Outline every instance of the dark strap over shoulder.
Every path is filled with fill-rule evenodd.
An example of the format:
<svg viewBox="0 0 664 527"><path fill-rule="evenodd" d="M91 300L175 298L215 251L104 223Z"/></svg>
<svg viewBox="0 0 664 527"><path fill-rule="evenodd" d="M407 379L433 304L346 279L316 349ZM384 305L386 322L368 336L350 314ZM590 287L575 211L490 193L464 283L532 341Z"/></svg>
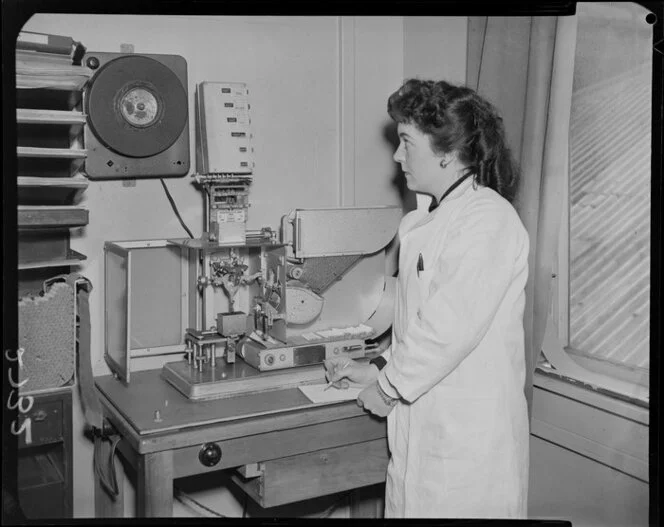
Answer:
<svg viewBox="0 0 664 527"><path fill-rule="evenodd" d="M465 180L473 174L469 173L464 175L459 178L448 188L440 199L440 200L436 201L435 197L433 198L429 207L428 212L431 212L436 209L445 198L456 188Z"/></svg>

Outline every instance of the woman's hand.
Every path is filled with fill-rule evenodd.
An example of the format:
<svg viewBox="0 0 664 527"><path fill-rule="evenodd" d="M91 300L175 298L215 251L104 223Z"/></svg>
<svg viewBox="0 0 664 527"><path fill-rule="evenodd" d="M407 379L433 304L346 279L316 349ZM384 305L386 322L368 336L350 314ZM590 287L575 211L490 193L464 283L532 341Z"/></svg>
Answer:
<svg viewBox="0 0 664 527"><path fill-rule="evenodd" d="M377 381L376 381L365 388L358 396L357 400L358 406L362 407L366 410L379 417L386 417L391 411L397 403L398 399L393 399L384 393Z"/></svg>
<svg viewBox="0 0 664 527"><path fill-rule="evenodd" d="M345 379L351 382L367 385L374 381L378 375L378 368L372 364L365 364L357 362L347 356L342 356L324 360L324 366L326 370L326 379L330 382L338 382Z"/></svg>

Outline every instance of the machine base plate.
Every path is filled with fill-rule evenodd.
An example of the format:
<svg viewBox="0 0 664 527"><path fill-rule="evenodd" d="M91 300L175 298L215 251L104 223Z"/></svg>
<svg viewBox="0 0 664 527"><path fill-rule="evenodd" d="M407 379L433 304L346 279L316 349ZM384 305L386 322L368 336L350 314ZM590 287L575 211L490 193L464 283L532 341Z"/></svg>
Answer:
<svg viewBox="0 0 664 527"><path fill-rule="evenodd" d="M279 370L261 372L238 358L235 363L228 364L220 357L215 367L204 366L203 371L199 371L185 360L165 364L162 369L161 376L189 399L200 400L221 398L250 393L294 387L304 384L325 383L325 371L322 364L317 364Z"/></svg>

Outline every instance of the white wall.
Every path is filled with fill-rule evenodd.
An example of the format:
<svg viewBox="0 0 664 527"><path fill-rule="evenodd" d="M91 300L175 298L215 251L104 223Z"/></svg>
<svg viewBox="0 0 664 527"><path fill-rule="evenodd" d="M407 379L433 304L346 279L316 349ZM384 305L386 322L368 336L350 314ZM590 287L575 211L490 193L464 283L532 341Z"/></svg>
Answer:
<svg viewBox="0 0 664 527"><path fill-rule="evenodd" d="M468 26L466 17L446 17L444 27L441 27L441 19L436 17L405 17L404 22L404 77L438 80L445 80L452 83L466 85L466 55ZM428 208L431 200L428 196L417 195L417 208ZM434 60L431 58L445 56L451 63Z"/></svg>
<svg viewBox="0 0 664 527"><path fill-rule="evenodd" d="M120 52L120 44L133 44L136 53L180 54L187 59L190 115L193 115L194 88L201 81L240 81L249 83L256 163L248 228L277 227L281 216L293 208L402 204L393 180L397 172L391 158L394 147L383 132L390 121L386 113L386 97L400 85L404 77L416 75L444 77L462 81L465 74L466 18L408 19L397 17L218 17L83 15L37 15L32 18L23 29L70 36L82 42L89 51ZM72 248L88 256L80 271L91 280L94 290L91 298L92 358L96 376L109 373L103 359L103 243L110 240L149 239L185 236L157 180L138 180L134 188L115 181L90 183L82 202L90 211L90 224L72 237ZM91 518L94 514L91 444L82 437L82 414L77 399L74 408L74 516ZM188 177L166 180L183 218L196 237L202 232L202 197ZM196 491L195 496L208 506L226 515L239 515L242 506L221 481L210 488ZM429 51L415 44L424 37L445 45ZM127 514L133 514L133 486L125 483ZM194 164L194 121L190 119L192 173ZM176 503L174 515L190 516L193 512ZM313 513L301 507L282 512L291 516Z"/></svg>
<svg viewBox="0 0 664 527"><path fill-rule="evenodd" d="M546 378L536 375L534 392L530 452L529 518L537 519L562 519L571 521L575 527L644 527L649 525L648 444L649 417L646 409L561 380Z"/></svg>
<svg viewBox="0 0 664 527"><path fill-rule="evenodd" d="M574 527L645 527L651 524L648 520L649 504L649 488L647 483L589 458L537 437L531 437L531 481L529 495L529 517L535 519L561 519L571 521Z"/></svg>

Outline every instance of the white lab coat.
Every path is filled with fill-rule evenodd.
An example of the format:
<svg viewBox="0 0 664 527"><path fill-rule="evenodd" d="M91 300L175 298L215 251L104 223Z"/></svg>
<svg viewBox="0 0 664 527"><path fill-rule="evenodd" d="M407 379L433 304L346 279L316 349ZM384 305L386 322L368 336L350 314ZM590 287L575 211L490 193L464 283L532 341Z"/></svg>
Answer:
<svg viewBox="0 0 664 527"><path fill-rule="evenodd" d="M385 517L490 518L522 518L526 517L529 445L529 426L524 392L525 368L523 317L527 274L528 236L514 208L495 191L474 184L470 178L454 190L434 212L414 211L404 217L399 228L400 243L399 272L391 349L383 354L387 361L377 380L387 393L401 398L388 417L388 440L391 456L387 472ZM425 267L418 275L417 264L420 253Z"/></svg>

